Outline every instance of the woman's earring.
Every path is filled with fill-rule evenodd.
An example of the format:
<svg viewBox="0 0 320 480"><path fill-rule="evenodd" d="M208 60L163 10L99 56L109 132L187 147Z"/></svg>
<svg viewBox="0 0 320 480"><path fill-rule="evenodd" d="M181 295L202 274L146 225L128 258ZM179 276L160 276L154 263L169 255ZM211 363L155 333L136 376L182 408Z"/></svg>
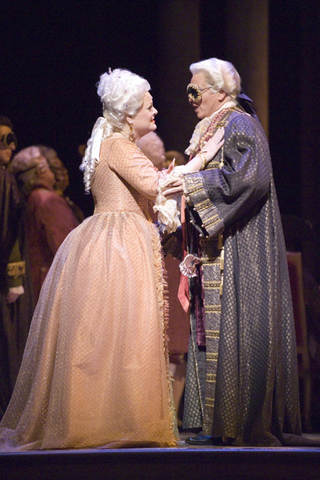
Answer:
<svg viewBox="0 0 320 480"><path fill-rule="evenodd" d="M132 142L134 142L136 138L135 136L133 124L132 122L129 122L130 131L129 136L129 140Z"/></svg>

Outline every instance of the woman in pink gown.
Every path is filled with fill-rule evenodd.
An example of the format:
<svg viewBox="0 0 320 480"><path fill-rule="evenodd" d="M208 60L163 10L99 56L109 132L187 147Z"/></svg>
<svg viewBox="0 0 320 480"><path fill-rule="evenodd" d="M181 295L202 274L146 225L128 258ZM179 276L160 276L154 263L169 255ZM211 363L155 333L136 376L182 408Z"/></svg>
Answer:
<svg viewBox="0 0 320 480"><path fill-rule="evenodd" d="M154 108L147 81L129 71L117 69L101 76L98 86L98 93L103 104L103 116L96 121L82 164L86 190L91 188L95 203L95 213L70 233L58 251L43 285L32 323L21 368L10 404L0 425L0 450L15 450L100 447L109 448L139 446L176 446L178 441L169 369L166 336L166 321L167 311L159 236L148 214L148 199L154 200L158 192L160 174L134 143L142 136L156 129Z"/></svg>

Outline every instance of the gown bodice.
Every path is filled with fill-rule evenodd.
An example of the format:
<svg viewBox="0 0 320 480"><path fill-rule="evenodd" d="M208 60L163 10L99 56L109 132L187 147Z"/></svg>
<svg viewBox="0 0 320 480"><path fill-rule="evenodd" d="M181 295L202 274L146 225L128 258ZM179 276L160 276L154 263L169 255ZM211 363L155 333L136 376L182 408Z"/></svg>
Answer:
<svg viewBox="0 0 320 480"><path fill-rule="evenodd" d="M157 194L158 178L158 174L154 168L151 161L147 158L135 144L124 138L112 138L105 139L101 146L100 161L96 168L92 183L92 191L95 203L95 208L94 213L101 213L121 211L135 213L150 219L148 211L148 199L154 200Z"/></svg>

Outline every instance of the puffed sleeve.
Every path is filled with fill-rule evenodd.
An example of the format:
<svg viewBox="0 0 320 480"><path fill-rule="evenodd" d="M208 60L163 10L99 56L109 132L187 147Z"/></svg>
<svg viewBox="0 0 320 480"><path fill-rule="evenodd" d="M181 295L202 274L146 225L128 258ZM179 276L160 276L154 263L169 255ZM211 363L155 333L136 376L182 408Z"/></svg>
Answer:
<svg viewBox="0 0 320 480"><path fill-rule="evenodd" d="M268 194L271 182L272 174L271 162L267 140L262 128L258 122L248 115L239 113L234 119L230 121L225 130L225 143L223 148L214 159L220 162L223 154L224 164L222 168L209 169L193 174L188 174L183 177L185 193L189 204L194 213L195 221L207 236L215 236L232 223L250 212L264 196Z"/></svg>
<svg viewBox="0 0 320 480"><path fill-rule="evenodd" d="M152 163L141 151L136 145L131 142L122 139L118 139L113 142L108 160L109 168L115 172L120 176L137 191L149 199L154 200L158 193L159 173Z"/></svg>

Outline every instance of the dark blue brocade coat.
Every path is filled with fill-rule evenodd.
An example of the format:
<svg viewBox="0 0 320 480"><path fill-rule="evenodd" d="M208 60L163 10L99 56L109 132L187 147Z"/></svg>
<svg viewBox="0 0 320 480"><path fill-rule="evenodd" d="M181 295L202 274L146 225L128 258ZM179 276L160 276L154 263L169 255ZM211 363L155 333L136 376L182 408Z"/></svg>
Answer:
<svg viewBox="0 0 320 480"><path fill-rule="evenodd" d="M246 113L233 109L225 121L225 143L206 170L184 176L184 187L187 194L188 214L191 221L188 225L189 252L202 256L202 263L196 279L190 279L191 330L184 412L184 429L201 427L206 435L234 439L234 444L269 445L282 445L284 433L301 435L295 332L284 241L267 139L259 122ZM205 344L201 346L201 316L204 322Z"/></svg>

